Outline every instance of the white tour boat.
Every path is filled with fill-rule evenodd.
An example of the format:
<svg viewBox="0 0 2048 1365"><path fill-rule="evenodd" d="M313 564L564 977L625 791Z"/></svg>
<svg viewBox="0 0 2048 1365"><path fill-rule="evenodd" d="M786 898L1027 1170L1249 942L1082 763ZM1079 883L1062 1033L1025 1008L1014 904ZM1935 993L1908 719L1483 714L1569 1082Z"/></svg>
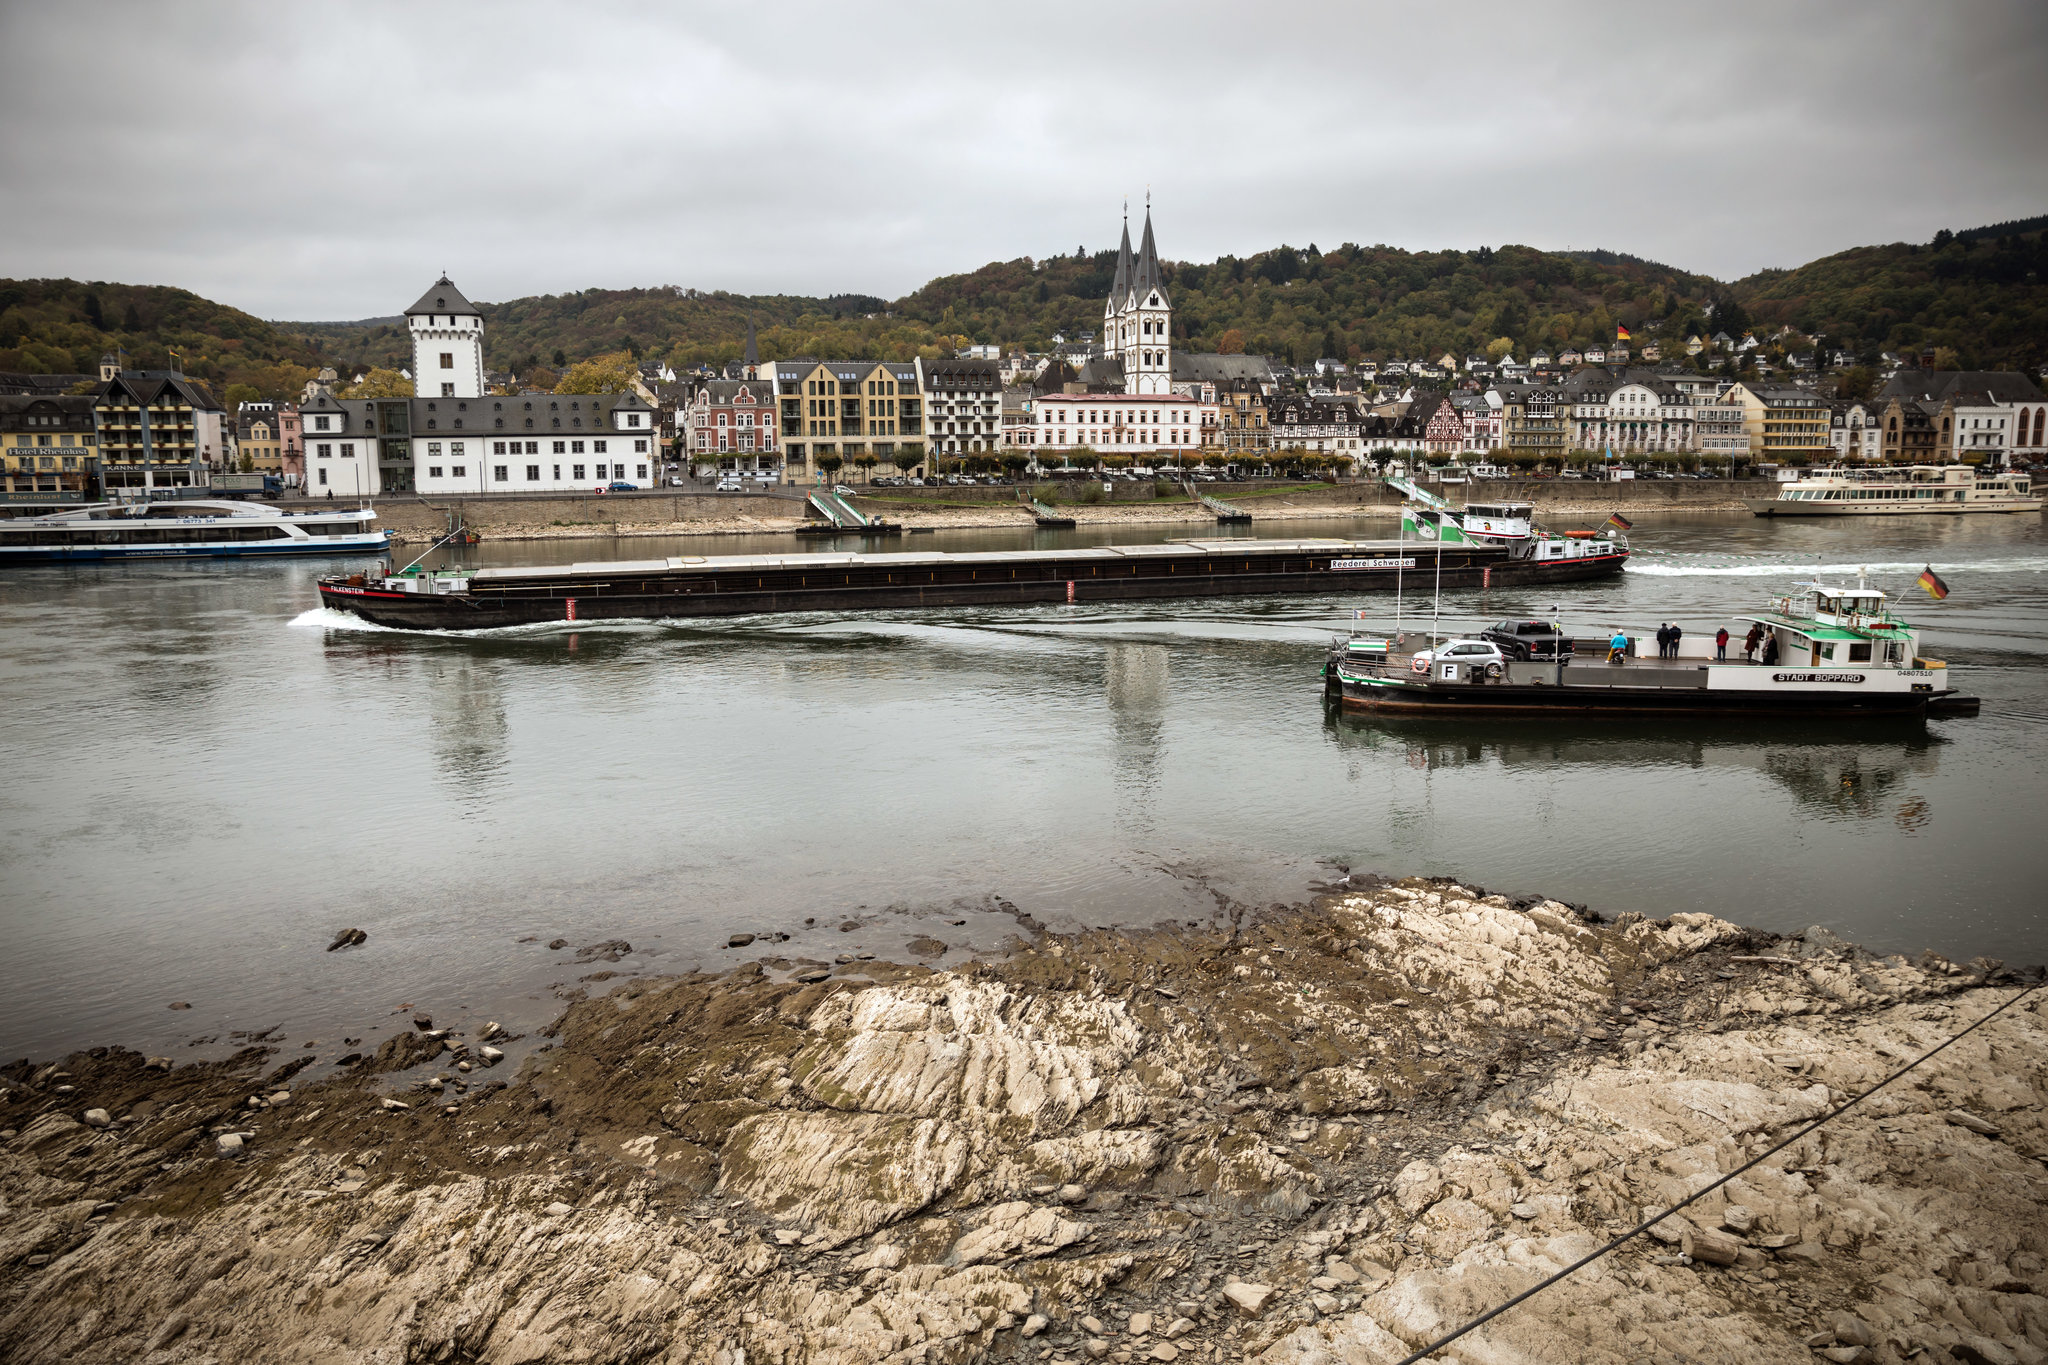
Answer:
<svg viewBox="0 0 2048 1365"><path fill-rule="evenodd" d="M367 507L299 511L229 500L184 499L96 504L44 515L0 521L0 564L86 560L181 557L237 557L291 555L372 555L386 552L393 532L371 528L375 510Z"/></svg>
<svg viewBox="0 0 2048 1365"><path fill-rule="evenodd" d="M1811 476L1781 485L1775 497L1744 500L1756 516L1847 516L2013 512L2039 512L2044 499L2033 493L2029 476L2012 472L1981 471L1965 464L1867 468L1827 467L1816 470Z"/></svg>

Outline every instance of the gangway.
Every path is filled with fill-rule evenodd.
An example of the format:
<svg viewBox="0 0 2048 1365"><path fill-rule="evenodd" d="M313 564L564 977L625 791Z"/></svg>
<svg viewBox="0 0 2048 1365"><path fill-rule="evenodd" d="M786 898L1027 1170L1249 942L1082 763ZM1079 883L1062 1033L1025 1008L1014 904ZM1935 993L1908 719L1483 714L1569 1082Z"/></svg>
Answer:
<svg viewBox="0 0 2048 1365"><path fill-rule="evenodd" d="M1075 518L1026 494L1021 494L1035 518L1037 526L1042 529L1067 529L1075 527L1077 523Z"/></svg>
<svg viewBox="0 0 2048 1365"><path fill-rule="evenodd" d="M804 528L798 533L829 534L841 532L853 532L865 535L901 535L902 528L899 524L889 523L878 517L872 519L856 509L845 499L835 492L821 490L809 493L808 504L827 520L829 527Z"/></svg>
<svg viewBox="0 0 2048 1365"><path fill-rule="evenodd" d="M1183 481L1184 490L1214 514L1218 523L1238 524L1252 522L1251 512L1240 506L1209 495L1197 489L1191 481Z"/></svg>

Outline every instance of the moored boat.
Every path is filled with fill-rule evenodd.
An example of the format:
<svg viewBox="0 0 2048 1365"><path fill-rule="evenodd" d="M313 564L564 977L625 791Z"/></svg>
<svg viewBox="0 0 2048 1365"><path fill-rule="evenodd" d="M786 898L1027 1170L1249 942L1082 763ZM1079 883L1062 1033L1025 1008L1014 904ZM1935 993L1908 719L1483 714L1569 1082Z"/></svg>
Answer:
<svg viewBox="0 0 2048 1365"><path fill-rule="evenodd" d="M1981 471L1965 464L1865 468L1825 467L1805 478L1781 485L1775 497L1743 500L1754 514L1761 517L1803 517L1988 513L2041 511L2044 499L2033 491L2030 476L2014 472Z"/></svg>
<svg viewBox="0 0 2048 1365"><path fill-rule="evenodd" d="M383 554L393 533L370 527L376 514L370 507L293 510L229 500L183 500L96 504L51 514L0 521L0 564L147 558Z"/></svg>
<svg viewBox="0 0 2048 1365"><path fill-rule="evenodd" d="M1732 618L1754 623L1761 635L1759 658L1718 659L1711 638L1682 639L1674 657L1641 657L1636 634L1614 651L1609 637L1574 640L1542 657L1518 657L1483 638L1428 641L1411 632L1385 636L1359 635L1336 642L1324 670L1326 693L1348 710L1402 714L1612 713L1685 715L1754 714L1844 715L1975 714L1977 702L1956 692L1947 664L1920 654L1918 630L1891 613L1880 590L1812 585L1808 609L1795 612L1795 598L1774 598L1764 611Z"/></svg>

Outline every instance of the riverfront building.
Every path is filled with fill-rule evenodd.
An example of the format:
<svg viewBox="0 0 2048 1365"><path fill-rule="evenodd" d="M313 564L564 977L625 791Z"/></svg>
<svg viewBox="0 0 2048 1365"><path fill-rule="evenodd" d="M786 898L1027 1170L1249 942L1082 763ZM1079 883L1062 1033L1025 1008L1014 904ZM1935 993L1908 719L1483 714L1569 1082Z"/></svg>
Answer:
<svg viewBox="0 0 2048 1365"><path fill-rule="evenodd" d="M213 468L226 461L232 440L225 409L205 386L175 371L116 370L109 364L92 396L99 437L101 480L107 493L155 488L205 486Z"/></svg>
<svg viewBox="0 0 2048 1365"><path fill-rule="evenodd" d="M622 482L645 489L656 485L657 415L637 393L486 395L483 391L483 328L480 313L444 275L406 313L413 344L415 397L408 399L341 399L320 391L300 406L308 493L315 497L360 498L387 492L442 494L591 491Z"/></svg>
<svg viewBox="0 0 2048 1365"><path fill-rule="evenodd" d="M4 479L4 498L7 503L40 504L85 502L97 489L99 451L94 399L86 395L0 395L0 479Z"/></svg>

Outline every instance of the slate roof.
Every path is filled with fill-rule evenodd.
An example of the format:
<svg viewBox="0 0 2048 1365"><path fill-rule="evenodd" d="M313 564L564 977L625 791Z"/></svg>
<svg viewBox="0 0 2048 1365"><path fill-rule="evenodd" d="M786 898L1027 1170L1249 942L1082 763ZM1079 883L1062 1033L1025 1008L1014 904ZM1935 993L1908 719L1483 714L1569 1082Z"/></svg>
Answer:
<svg viewBox="0 0 2048 1365"><path fill-rule="evenodd" d="M196 410L224 411L224 407L203 384L171 371L121 371L116 379L101 382L94 390L92 396L96 402L106 399L118 388L142 407L159 401L167 393Z"/></svg>
<svg viewBox="0 0 2048 1365"><path fill-rule="evenodd" d="M1925 398L1939 400L1971 393L1983 394L1997 402L2033 402L2042 400L2043 395L2038 387L2021 372L1935 371L1911 369L1898 371L1877 394L1880 399L1895 397Z"/></svg>
<svg viewBox="0 0 2048 1365"><path fill-rule="evenodd" d="M1126 215L1118 256L1115 274L1109 299L1109 311L1121 309L1131 286L1133 270L1133 259Z"/></svg>
<svg viewBox="0 0 2048 1365"><path fill-rule="evenodd" d="M1195 353L1176 350L1171 353L1171 378L1173 382L1209 382L1222 383L1237 379L1249 379L1261 383L1276 383L1275 371L1266 357L1253 355L1230 355Z"/></svg>
<svg viewBox="0 0 2048 1365"><path fill-rule="evenodd" d="M469 302L444 274L421 297L419 301L405 311L405 316L440 314L481 316L479 310Z"/></svg>
<svg viewBox="0 0 2048 1365"><path fill-rule="evenodd" d="M1162 303L1168 302L1157 254L1152 223L1148 203L1135 275L1132 282L1132 290L1141 300L1154 291L1159 293Z"/></svg>

